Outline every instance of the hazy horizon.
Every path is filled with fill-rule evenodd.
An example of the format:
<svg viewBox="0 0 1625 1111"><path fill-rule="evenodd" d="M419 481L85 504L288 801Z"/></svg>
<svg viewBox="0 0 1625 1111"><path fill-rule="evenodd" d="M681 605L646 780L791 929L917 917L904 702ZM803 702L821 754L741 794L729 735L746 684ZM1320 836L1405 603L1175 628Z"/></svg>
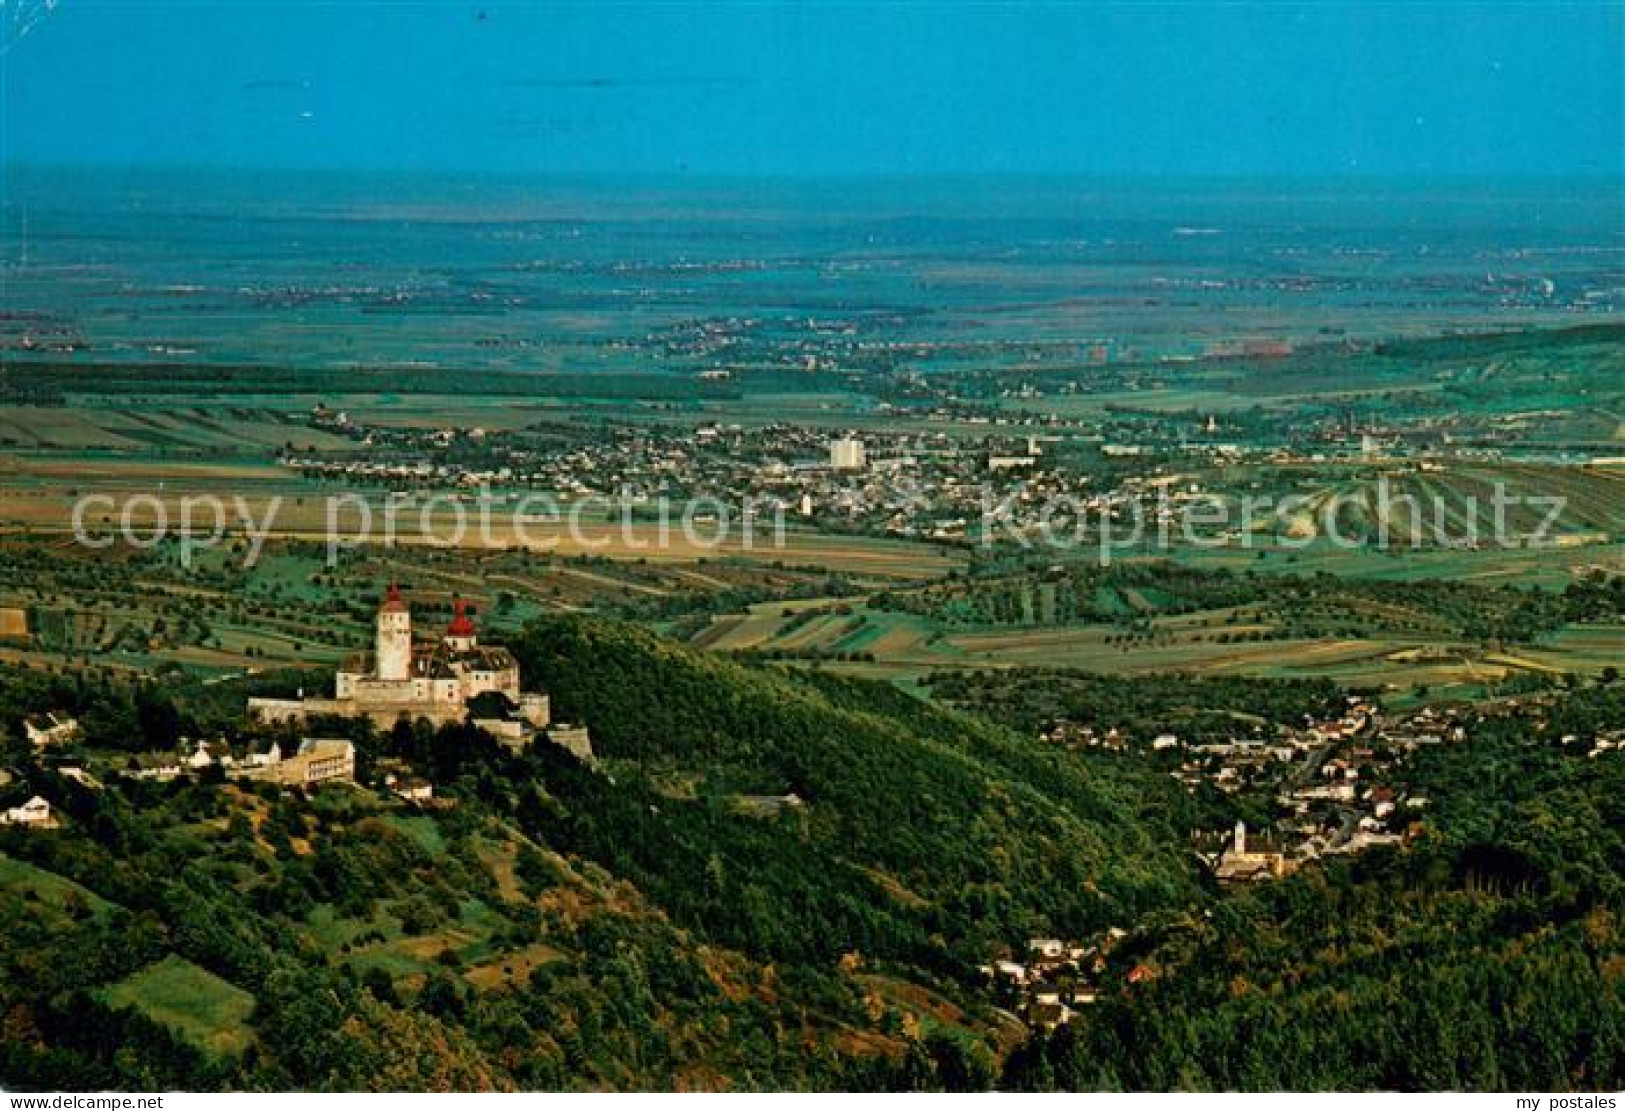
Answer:
<svg viewBox="0 0 1625 1111"><path fill-rule="evenodd" d="M0 156L8 170L27 165L370 172L821 179L986 176L1291 180L1621 179L1625 158L1621 41L1625 20L1619 5L1360 5L846 6L254 4L209 11L184 3L37 2L12 8L0 57Z"/></svg>

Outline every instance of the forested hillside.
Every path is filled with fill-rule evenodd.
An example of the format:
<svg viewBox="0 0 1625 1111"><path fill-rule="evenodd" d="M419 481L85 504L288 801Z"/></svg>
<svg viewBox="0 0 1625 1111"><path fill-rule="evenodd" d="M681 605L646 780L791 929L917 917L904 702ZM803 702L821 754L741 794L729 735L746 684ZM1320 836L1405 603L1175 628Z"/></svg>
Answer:
<svg viewBox="0 0 1625 1111"><path fill-rule="evenodd" d="M25 743L8 746L30 789L48 792L68 819L52 834L0 831L0 1012L6 1019L0 1079L15 1087L902 1087L986 1085L1021 1028L984 1001L975 964L993 947L1045 929L1095 930L1200 896L1197 871L1180 844L1179 795L1148 775L1091 776L1015 736L872 685L778 674L689 652L620 625L577 621L536 625L515 649L565 714L591 722L603 761L595 771L547 744L515 757L473 728L400 727L383 735L352 726L363 780L379 760L406 761L456 807L417 813L377 791L331 787L312 797L226 782L217 772L160 785L114 775L97 791L33 765ZM172 702L163 692L10 678L6 702L56 696L92 718L98 740L137 750L220 720L220 688L194 690ZM794 794L796 800L765 812L750 800Z"/></svg>
<svg viewBox="0 0 1625 1111"><path fill-rule="evenodd" d="M1137 913L1187 898L1194 892L1179 791L1149 773L1088 771L1064 755L1039 749L1025 738L927 705L882 685L757 669L683 649L627 627L572 621L536 625L518 648L522 663L553 693L556 710L569 719L591 721L597 750L610 761L632 761L649 789L673 800L638 814L603 815L577 807L554 832L567 846L667 895L683 920L771 956L825 956L851 949L901 955L936 935L971 964L995 939L1018 940L1036 929L1080 933L1119 924ZM738 793L795 797L804 805L767 825L725 817L727 798ZM780 921L786 936L775 938L752 924L757 913Z"/></svg>
<svg viewBox="0 0 1625 1111"><path fill-rule="evenodd" d="M1625 796L1617 754L1588 761L1561 740L1625 725L1625 691L1597 685L1566 695L1541 730L1519 713L1492 720L1472 742L1426 753L1416 773L1433 804L1416 842L1236 893L1214 888L1188 847L1196 803L1173 780L1132 761L1092 759L878 685L699 654L630 627L586 618L534 623L513 648L563 718L591 722L599 762L592 768L548 744L515 756L474 728L348 728L363 785L308 795L226 780L217 770L164 783L130 779L111 756L97 787L43 767L18 735L7 740L1 804L38 790L65 816L59 831L0 830L0 1083L17 1088L673 1088L1508 1087L1537 1089L1617 1087L1621 1077ZM0 684L8 731L20 706L43 697L71 702L104 752L158 747L241 714L221 687L75 685L8 674ZM977 967L1037 936L1079 937L1124 930L1100 976L1102 996L1058 1035L1033 1038L990 992ZM385 761L434 780L439 806L415 809L377 788ZM1324 692L1282 688L1287 703Z"/></svg>

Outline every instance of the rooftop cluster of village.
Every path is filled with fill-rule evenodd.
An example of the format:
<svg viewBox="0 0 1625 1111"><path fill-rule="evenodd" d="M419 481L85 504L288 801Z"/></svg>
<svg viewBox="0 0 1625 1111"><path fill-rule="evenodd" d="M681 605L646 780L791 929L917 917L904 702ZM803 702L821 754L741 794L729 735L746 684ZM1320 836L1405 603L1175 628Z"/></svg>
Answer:
<svg viewBox="0 0 1625 1111"><path fill-rule="evenodd" d="M1404 715L1384 715L1363 698L1350 697L1341 715L1288 728L1271 737L1252 736L1224 743L1187 744L1169 732L1143 738L1062 720L1041 734L1041 741L1159 762L1192 791L1205 783L1231 795L1252 794L1273 800L1278 816L1271 830L1253 834L1242 821L1226 831L1197 831L1193 837L1198 853L1221 885L1281 879L1318 858L1358 852L1379 845L1401 845L1419 832L1430 801L1407 782L1407 759L1425 746L1467 743L1475 713L1506 714L1519 710L1520 699L1507 699L1494 707L1425 707ZM1115 928L1085 939L1032 938L1023 952L1005 952L981 969L1002 1005L1037 1030L1051 1031L1068 1023L1106 992L1126 991L1158 975L1156 967L1134 959L1118 959L1130 931ZM1577 759L1598 759L1625 748L1625 731L1605 731L1592 736L1535 737L1530 743L1552 743Z"/></svg>
<svg viewBox="0 0 1625 1111"><path fill-rule="evenodd" d="M1088 939L1072 941L1055 938L1029 938L1024 953L1009 952L980 970L991 984L997 1001L1036 1030L1052 1031L1071 1022L1081 1008L1096 1002L1105 991L1125 991L1156 977L1156 969L1138 961L1117 959L1119 947L1130 932L1120 927L1113 927Z"/></svg>
<svg viewBox="0 0 1625 1111"><path fill-rule="evenodd" d="M1429 799L1406 783L1407 760L1425 746L1466 742L1469 731L1469 711L1429 705L1406 715L1386 715L1361 696L1349 696L1341 715L1265 732L1261 725L1249 734L1215 742L1190 743L1169 732L1140 741L1114 729L1099 731L1087 724L1058 720L1040 735L1042 741L1074 748L1091 748L1149 759L1193 792L1205 786L1229 795L1262 800L1274 814L1269 829L1249 831L1243 821L1226 830L1200 830L1193 833L1195 849L1222 884L1277 879L1320 857L1357 853L1376 846L1401 845L1421 830ZM1625 735L1601 734L1593 738L1559 738L1565 749L1594 758L1620 747Z"/></svg>
<svg viewBox="0 0 1625 1111"><path fill-rule="evenodd" d="M556 508L595 501L596 512L632 516L655 514L660 506L708 502L824 529L951 542L966 540L991 523L1012 534L1126 517L1151 522L1173 520L1189 505L1235 495L1197 472L1239 461L1281 465L1333 461L1429 463L1372 428L1341 424L1316 432L1325 438L1294 446L1271 444L1234 417L1168 418L1104 429L1008 414L968 417L942 414L956 425L933 430L915 423L860 434L782 423L751 427L702 421L693 427L622 423L589 427L489 430L482 427L425 429L364 425L345 412L318 408L310 419L320 428L345 434L368 448L364 458L344 452L284 451L279 463L303 475L408 498L434 491L462 491L465 498L536 509L535 495L545 495Z"/></svg>
<svg viewBox="0 0 1625 1111"><path fill-rule="evenodd" d="M368 783L358 780L356 746L349 738L303 737L286 753L280 739L257 737L231 742L223 738L213 741L185 738L174 751L131 754L80 750L78 723L71 718L53 719L52 740L35 742L42 750L42 763L51 775L90 791L103 791L103 780L122 776L135 780L169 782L185 778L208 782L265 785L308 792L337 785L352 787L371 786L402 804L428 808L453 804L434 797L434 784L400 761L379 760ZM55 803L44 793L30 793L18 805L0 808L0 824L38 832L62 828L61 799ZM0 769L0 794L35 790L13 772ZM31 738L38 728L30 721Z"/></svg>

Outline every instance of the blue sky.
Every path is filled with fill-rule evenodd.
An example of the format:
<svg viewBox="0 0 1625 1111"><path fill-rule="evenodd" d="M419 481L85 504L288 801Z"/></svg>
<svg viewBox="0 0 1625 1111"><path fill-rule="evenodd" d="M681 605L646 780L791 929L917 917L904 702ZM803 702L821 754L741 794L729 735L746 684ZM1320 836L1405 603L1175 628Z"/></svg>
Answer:
<svg viewBox="0 0 1625 1111"><path fill-rule="evenodd" d="M792 175L1010 173L1288 176L1625 175L1625 5L1530 3L892 5L424 3L62 0L19 38L12 23L0 62L0 155L7 163L388 169L565 173L625 172Z"/></svg>

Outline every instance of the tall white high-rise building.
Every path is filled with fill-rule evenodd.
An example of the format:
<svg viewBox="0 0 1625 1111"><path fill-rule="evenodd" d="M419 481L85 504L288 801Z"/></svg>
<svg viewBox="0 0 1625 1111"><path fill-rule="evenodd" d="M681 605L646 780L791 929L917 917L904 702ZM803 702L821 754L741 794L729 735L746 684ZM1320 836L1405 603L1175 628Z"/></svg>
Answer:
<svg viewBox="0 0 1625 1111"><path fill-rule="evenodd" d="M864 443L852 437L843 437L830 442L830 468L839 471L862 471L866 466L866 457Z"/></svg>

